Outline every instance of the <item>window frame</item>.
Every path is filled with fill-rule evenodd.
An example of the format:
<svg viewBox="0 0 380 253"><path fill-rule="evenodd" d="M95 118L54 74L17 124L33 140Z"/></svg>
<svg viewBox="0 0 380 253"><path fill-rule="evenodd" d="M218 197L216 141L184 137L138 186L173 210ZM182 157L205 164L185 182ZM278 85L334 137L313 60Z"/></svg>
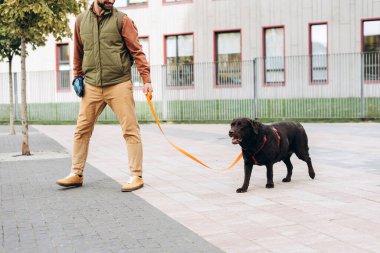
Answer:
<svg viewBox="0 0 380 253"><path fill-rule="evenodd" d="M193 3L193 0L175 0L175 2L166 2L166 0L162 0L162 5L166 6L167 5L171 5L184 4Z"/></svg>
<svg viewBox="0 0 380 253"><path fill-rule="evenodd" d="M71 88L70 82L71 78L71 66L70 47L70 43L68 42L57 42L55 47L56 59L56 88L57 92L70 92ZM67 46L69 55L68 54L69 60L68 58L69 72L68 79L69 82L67 87L63 87L62 88L59 74L60 76L60 47L63 46Z"/></svg>
<svg viewBox="0 0 380 253"><path fill-rule="evenodd" d="M360 33L361 39L361 53L363 57L366 52L364 52L364 23L370 21L368 22L375 21L379 21L380 23L380 17L377 17L373 18L369 18L361 19L361 35ZM379 80L366 79L365 73L363 77L365 85L366 84L380 84L380 77ZM362 58L363 63L361 64L365 64L364 62L364 58ZM378 70L380 74L380 69L379 70ZM362 67L365 68L365 66ZM380 68L380 65L379 67Z"/></svg>
<svg viewBox="0 0 380 253"><path fill-rule="evenodd" d="M123 9L130 9L147 8L149 5L149 0L145 0L147 1L140 4L135 4L129 5L129 1L131 0L124 0L126 5L117 7L114 8Z"/></svg>
<svg viewBox="0 0 380 253"><path fill-rule="evenodd" d="M329 82L329 30L328 23L327 21L323 21L321 22L312 22L308 24L309 42L309 80L311 84L328 84ZM313 80L313 65L312 60L313 55L312 48L312 26L316 26L319 25L326 25L326 39L327 37L326 46L326 80Z"/></svg>
<svg viewBox="0 0 380 253"><path fill-rule="evenodd" d="M168 72L167 63L167 37L174 37L174 36L178 38L178 36L182 36L191 35L192 37L192 48L193 56L192 54L193 59L192 63L193 67L192 74L192 78L193 84L191 85L176 85L178 84L172 85L168 85L168 83L166 80L166 88L173 89L194 89L195 87L195 75L194 71L195 61L194 47L195 39L194 32L189 32L185 33L165 34L163 35L164 53L164 64L166 67L166 72L165 74L167 79ZM178 57L178 56L179 55L175 56Z"/></svg>
<svg viewBox="0 0 380 253"><path fill-rule="evenodd" d="M266 26L262 27L262 33L263 61L263 76L264 86L285 86L286 84L286 38L285 25L274 25L272 26ZM277 29L279 28L283 29L283 44L282 42L283 50L283 56L284 76L284 80L279 82L267 82L266 69L266 39L265 34L266 36L266 30L273 29Z"/></svg>
<svg viewBox="0 0 380 253"><path fill-rule="evenodd" d="M242 32L240 28L236 28L238 29L215 30L214 30L213 34L215 35L213 36L214 42L214 81L214 88L237 88L242 87L242 60L243 62L242 55ZM240 83L238 84L222 84L218 82L218 65L217 67L218 59L218 40L217 38L218 34L227 33L236 33L239 32L240 42Z"/></svg>

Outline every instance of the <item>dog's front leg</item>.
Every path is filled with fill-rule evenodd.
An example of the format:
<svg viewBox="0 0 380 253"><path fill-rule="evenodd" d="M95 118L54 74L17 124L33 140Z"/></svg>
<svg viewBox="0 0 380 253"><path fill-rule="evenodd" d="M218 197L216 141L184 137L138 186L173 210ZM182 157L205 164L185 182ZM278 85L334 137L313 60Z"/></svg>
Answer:
<svg viewBox="0 0 380 253"><path fill-rule="evenodd" d="M242 186L242 187L237 189L236 192L239 193L247 192L247 191L249 184L252 171L253 166L253 162L249 161L244 161L244 174L245 172L244 178L244 182Z"/></svg>
<svg viewBox="0 0 380 253"><path fill-rule="evenodd" d="M268 164L266 165L267 171L267 181L266 188L274 188L273 177L273 164Z"/></svg>

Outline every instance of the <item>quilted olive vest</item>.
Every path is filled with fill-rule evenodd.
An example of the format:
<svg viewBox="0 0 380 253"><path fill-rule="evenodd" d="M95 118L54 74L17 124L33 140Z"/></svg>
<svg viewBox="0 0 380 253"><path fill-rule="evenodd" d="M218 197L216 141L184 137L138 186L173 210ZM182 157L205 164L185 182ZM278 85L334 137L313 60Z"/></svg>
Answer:
<svg viewBox="0 0 380 253"><path fill-rule="evenodd" d="M98 24L96 15L90 10L86 10L81 18L80 25L80 34L83 45L84 55L83 57L82 68L85 78L85 82L91 85L98 86L105 86L117 84L131 80L131 63L129 59L128 51L118 28L118 10L114 8L112 10L103 14L104 16Z"/></svg>

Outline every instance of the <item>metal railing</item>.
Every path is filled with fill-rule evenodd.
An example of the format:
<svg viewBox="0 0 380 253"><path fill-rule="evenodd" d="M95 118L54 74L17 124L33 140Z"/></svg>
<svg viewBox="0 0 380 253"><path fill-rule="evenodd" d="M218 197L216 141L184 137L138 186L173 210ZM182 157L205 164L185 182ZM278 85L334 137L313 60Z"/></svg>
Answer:
<svg viewBox="0 0 380 253"><path fill-rule="evenodd" d="M380 118L380 53L354 53L319 56L293 56L281 57L281 64L271 59L258 58L248 61L228 63L198 63L175 66L157 65L151 67L151 75L154 92L153 103L161 120L172 121L228 121L235 117L241 117L283 119L313 119L330 118L341 119ZM61 75L54 71L27 72L27 96L29 119L39 121L75 121L80 101L73 91L71 86L67 89L59 89L59 82L67 82L68 73ZM135 67L132 67L132 79L135 85L134 94L136 105L136 114L141 121L152 121L153 119L141 90L142 82ZM3 72L0 76L0 121L7 121L9 113L8 74ZM15 73L15 96L17 100L16 116L19 120L20 88L20 73ZM117 121L116 117L108 107L98 120L105 121ZM272 62L268 66L268 60Z"/></svg>
<svg viewBox="0 0 380 253"><path fill-rule="evenodd" d="M380 81L380 53L365 53L364 55L363 53L364 69L364 79L367 81Z"/></svg>

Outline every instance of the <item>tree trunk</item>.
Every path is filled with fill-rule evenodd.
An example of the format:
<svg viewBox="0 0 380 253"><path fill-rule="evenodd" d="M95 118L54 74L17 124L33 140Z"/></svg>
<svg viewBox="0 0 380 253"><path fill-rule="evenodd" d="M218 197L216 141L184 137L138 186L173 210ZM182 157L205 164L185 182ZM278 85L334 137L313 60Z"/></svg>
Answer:
<svg viewBox="0 0 380 253"><path fill-rule="evenodd" d="M12 56L10 56L8 57L9 67L9 90L10 108L10 133L11 135L15 135L16 134L14 124L14 117L15 119L14 110L14 106L13 89L12 70Z"/></svg>
<svg viewBox="0 0 380 253"><path fill-rule="evenodd" d="M31 155L29 147L28 126L27 104L26 99L26 62L25 64L26 58L26 46L25 39L22 35L21 38L21 89L21 94L22 100L21 107L21 111L22 133L22 155Z"/></svg>

